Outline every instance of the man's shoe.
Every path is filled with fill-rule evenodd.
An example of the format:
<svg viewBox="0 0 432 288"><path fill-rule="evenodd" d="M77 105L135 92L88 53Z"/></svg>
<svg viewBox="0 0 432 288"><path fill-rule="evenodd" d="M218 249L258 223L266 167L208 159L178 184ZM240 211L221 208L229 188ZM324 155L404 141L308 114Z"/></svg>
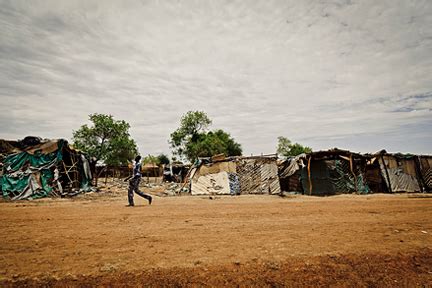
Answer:
<svg viewBox="0 0 432 288"><path fill-rule="evenodd" d="M126 207L133 207L135 205L133 204L130 204L126 205Z"/></svg>

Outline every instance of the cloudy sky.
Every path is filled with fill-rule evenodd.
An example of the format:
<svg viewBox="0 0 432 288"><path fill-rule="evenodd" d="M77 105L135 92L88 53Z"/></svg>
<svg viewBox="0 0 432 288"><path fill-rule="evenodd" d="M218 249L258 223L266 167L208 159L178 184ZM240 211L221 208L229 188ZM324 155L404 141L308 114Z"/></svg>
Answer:
<svg viewBox="0 0 432 288"><path fill-rule="evenodd" d="M336 147L362 152L374 152L383 148L393 152L432 153L432 1L428 0L350 0L210 1L204 0L168 1L34 1L0 0L0 138L21 139L26 135L71 139L72 131L87 123L88 115L95 112L110 114L131 124L131 135L137 142L142 154L169 153L168 135L178 127L180 116L189 110L204 110L213 121L212 127L225 129L242 145L245 154L274 153L277 137L282 135L318 150Z"/></svg>

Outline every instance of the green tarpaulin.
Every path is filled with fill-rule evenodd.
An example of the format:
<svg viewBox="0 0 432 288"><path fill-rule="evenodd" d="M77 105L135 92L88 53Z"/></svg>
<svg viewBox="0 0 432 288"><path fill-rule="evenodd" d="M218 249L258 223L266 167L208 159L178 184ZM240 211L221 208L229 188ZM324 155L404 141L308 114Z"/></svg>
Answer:
<svg viewBox="0 0 432 288"><path fill-rule="evenodd" d="M60 177L60 169L65 165L61 166L63 160L65 151L71 152L67 149L68 145L66 140L60 139L50 143L58 146L51 146L49 151L54 151L45 153L43 149L37 150L38 146L34 149L24 151L9 155L3 160L3 175L0 179L1 188L3 197L11 200L30 199L34 199L49 196L55 191L62 192ZM80 173L80 186L83 190L88 191L90 182L84 173ZM82 164L78 169L79 172L83 172Z"/></svg>
<svg viewBox="0 0 432 288"><path fill-rule="evenodd" d="M312 161L311 165L312 195L332 195L346 193L351 193L355 192L365 194L371 192L368 186L365 182L363 174L360 169L355 169L354 174L350 171L349 161L345 160L318 160L316 161ZM307 195L311 192L309 190L310 186L307 167L304 167L301 171L301 179L304 191Z"/></svg>

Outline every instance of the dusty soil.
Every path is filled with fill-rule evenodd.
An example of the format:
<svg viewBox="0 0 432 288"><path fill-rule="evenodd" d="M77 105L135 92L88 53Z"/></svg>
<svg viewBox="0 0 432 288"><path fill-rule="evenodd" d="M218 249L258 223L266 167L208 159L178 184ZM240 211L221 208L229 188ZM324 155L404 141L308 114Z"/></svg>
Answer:
<svg viewBox="0 0 432 288"><path fill-rule="evenodd" d="M304 196L281 197L273 196L208 197L155 197L154 204L148 207L146 200L136 197L136 207L127 207L126 192L113 189L91 194L76 198L0 203L0 286L102 286L205 286L276 287L280 286L393 287L432 287L432 197L411 194L358 196L348 195L321 198Z"/></svg>

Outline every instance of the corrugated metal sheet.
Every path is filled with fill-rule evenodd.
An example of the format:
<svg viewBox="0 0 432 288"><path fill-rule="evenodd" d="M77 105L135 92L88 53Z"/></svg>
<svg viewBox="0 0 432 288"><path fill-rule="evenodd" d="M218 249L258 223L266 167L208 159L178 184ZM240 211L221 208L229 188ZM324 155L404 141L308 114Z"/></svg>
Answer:
<svg viewBox="0 0 432 288"><path fill-rule="evenodd" d="M420 172L423 182L424 190L428 192L432 192L432 157L419 156L418 158L419 162L419 168Z"/></svg>
<svg viewBox="0 0 432 288"><path fill-rule="evenodd" d="M196 170L196 173L192 174L191 195L220 194L277 194L281 192L280 188L276 158L262 157L255 157L253 158L239 158L234 161L229 161L219 162L202 165Z"/></svg>
<svg viewBox="0 0 432 288"><path fill-rule="evenodd" d="M391 192L419 192L420 190L419 184L417 180L416 166L414 158L407 159L405 158L400 158L390 155L384 155L378 159L379 161L382 175L386 182L387 186L391 188Z"/></svg>
<svg viewBox="0 0 432 288"><path fill-rule="evenodd" d="M292 176L295 173L301 169L301 168L307 166L304 164L306 160L306 154L303 153L295 157L292 157L284 161L280 168L279 175L279 177L284 178Z"/></svg>
<svg viewBox="0 0 432 288"><path fill-rule="evenodd" d="M241 194L278 194L281 192L279 180L278 175L278 170L276 162L276 159L262 158L256 158L254 159L239 159L237 163L237 172L239 176L241 192Z"/></svg>

